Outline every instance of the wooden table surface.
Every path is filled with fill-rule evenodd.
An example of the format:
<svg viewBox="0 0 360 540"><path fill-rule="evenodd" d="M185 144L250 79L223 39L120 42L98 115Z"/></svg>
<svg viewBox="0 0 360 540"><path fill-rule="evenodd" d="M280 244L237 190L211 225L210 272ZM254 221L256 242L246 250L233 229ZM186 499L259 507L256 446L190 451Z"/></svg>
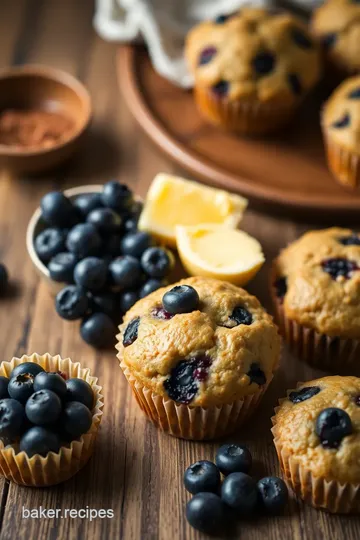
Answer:
<svg viewBox="0 0 360 540"><path fill-rule="evenodd" d="M37 351L68 356L90 368L104 387L105 411L94 455L87 466L71 480L57 487L45 489L25 488L0 480L0 540L14 538L118 538L127 540L205 539L185 523L184 509L188 496L181 483L185 467L199 458L213 459L218 444L204 444L180 441L163 434L145 420L130 393L113 352L99 354L81 341L78 325L59 320L46 287L36 276L26 252L25 233L28 221L43 194L48 191L86 183L97 183L116 178L131 185L140 195L144 195L154 175L159 171L180 172L151 145L132 120L118 92L115 70L116 45L106 43L96 36L92 28L93 5L85 0L0 0L0 66L33 62L45 63L67 70L77 76L89 87L94 102L95 116L90 135L83 150L67 168L41 179L15 178L3 173L0 178L0 259L8 266L15 289L13 297L0 300L0 347L2 360ZM360 522L358 517L332 516L305 505L293 499L283 517L242 522L229 538L259 540L266 535L271 540L300 539L356 539L360 537ZM238 440L248 445L256 460L254 471L256 475L278 474L279 470L270 432L270 418L278 397L299 380L308 380L321 374L301 364L284 349L281 367L253 420L231 441ZM242 227L262 242L268 262L287 243L312 225L301 225L259 214L249 209ZM113 509L113 519L27 519L22 517L22 509L40 508ZM269 266L267 263L249 288L268 308L267 275Z"/></svg>

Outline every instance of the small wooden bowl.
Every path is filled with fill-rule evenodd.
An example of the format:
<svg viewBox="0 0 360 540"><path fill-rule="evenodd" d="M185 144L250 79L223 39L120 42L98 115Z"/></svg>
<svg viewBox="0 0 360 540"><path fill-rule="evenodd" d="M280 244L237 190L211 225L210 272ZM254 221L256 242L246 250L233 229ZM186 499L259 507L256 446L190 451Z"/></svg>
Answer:
<svg viewBox="0 0 360 540"><path fill-rule="evenodd" d="M34 243L36 236L47 227L41 216L41 207L37 208L29 222L26 235L26 244L28 253L37 273L47 284L51 294L55 296L59 291L67 285L66 283L57 282L51 279L49 271L45 264L40 260L35 250ZM103 187L102 185L86 185L72 188L64 191L64 194L71 199L75 199L77 196L82 194L97 193L102 191Z"/></svg>
<svg viewBox="0 0 360 540"><path fill-rule="evenodd" d="M22 149L18 147L0 144L0 169L21 173L39 173L56 166L66 160L76 151L91 120L92 111L90 95L84 86L76 79L68 73L49 67L34 65L15 67L0 70L0 112L7 109L42 110L63 113L74 121L74 126L67 139L49 148L31 149Z"/></svg>

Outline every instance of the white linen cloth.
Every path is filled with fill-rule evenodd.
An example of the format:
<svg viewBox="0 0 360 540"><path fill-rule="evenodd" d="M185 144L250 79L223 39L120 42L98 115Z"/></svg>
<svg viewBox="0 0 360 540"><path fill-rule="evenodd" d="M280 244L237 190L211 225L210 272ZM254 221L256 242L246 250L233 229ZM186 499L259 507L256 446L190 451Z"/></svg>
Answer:
<svg viewBox="0 0 360 540"><path fill-rule="evenodd" d="M192 83L192 78L187 69L183 54L184 38L189 29L202 20L214 18L218 15L232 13L243 5L272 6L279 4L276 0L136 0L97 0L94 21L95 28L101 37L107 40L122 42L131 42L142 38L147 45L154 68L164 77L183 87L190 87ZM291 0L283 3L292 4L305 9L310 9L322 2L319 0Z"/></svg>

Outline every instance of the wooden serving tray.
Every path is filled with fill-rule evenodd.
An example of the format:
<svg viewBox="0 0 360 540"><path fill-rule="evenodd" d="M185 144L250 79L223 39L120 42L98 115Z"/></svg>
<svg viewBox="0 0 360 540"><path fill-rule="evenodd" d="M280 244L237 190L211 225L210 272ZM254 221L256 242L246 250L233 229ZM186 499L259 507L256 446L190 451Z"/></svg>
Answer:
<svg viewBox="0 0 360 540"><path fill-rule="evenodd" d="M151 65L146 49L141 46L121 46L118 56L118 80L129 108L142 128L162 150L192 175L212 185L240 193L249 198L251 202L268 210L295 215L309 221L319 219L353 221L360 218L360 190L356 192L347 191L336 183L327 168L319 123L319 112L326 95L322 87L305 102L291 125L281 134L262 139L246 139L226 132L205 122L197 111L191 92L179 88L157 74Z"/></svg>

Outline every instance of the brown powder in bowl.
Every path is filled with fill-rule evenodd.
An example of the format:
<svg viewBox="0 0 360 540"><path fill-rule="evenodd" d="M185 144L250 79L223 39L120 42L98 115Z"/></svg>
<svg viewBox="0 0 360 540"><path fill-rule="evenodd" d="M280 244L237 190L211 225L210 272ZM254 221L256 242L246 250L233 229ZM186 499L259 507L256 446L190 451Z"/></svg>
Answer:
<svg viewBox="0 0 360 540"><path fill-rule="evenodd" d="M26 150L44 149L52 147L66 140L71 133L74 127L74 121L62 113L56 112L50 112L42 110L18 110L6 109L0 115L0 145L4 145Z"/></svg>

